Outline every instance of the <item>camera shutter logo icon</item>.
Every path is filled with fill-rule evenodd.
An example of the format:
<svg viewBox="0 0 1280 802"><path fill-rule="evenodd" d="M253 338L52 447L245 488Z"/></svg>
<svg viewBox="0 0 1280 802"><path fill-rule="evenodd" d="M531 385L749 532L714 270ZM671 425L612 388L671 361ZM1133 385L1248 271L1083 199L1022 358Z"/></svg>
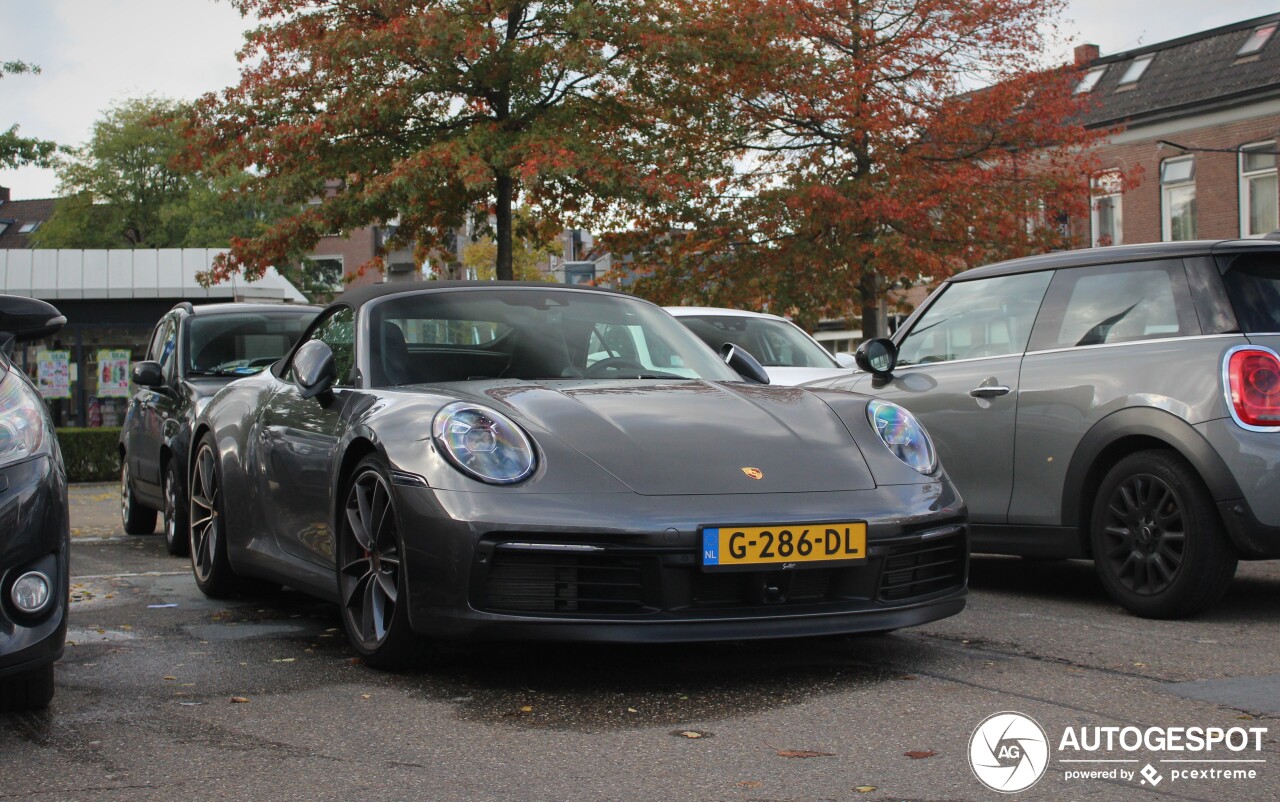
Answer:
<svg viewBox="0 0 1280 802"><path fill-rule="evenodd" d="M969 761L975 777L989 789L1002 793L1015 793L1029 788L1040 780L1047 769L1049 753L1048 740L1044 730L1034 719L1017 712L1007 711L989 716L980 723L971 736L969 747Z"/></svg>

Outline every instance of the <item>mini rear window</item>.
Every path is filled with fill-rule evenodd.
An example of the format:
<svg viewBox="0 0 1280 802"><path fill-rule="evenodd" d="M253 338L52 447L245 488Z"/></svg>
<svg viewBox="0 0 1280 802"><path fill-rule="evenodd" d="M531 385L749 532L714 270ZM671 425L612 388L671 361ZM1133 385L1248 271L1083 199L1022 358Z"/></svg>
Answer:
<svg viewBox="0 0 1280 802"><path fill-rule="evenodd" d="M1280 333L1280 252L1237 257L1229 263L1223 275L1228 295L1242 331L1246 333Z"/></svg>

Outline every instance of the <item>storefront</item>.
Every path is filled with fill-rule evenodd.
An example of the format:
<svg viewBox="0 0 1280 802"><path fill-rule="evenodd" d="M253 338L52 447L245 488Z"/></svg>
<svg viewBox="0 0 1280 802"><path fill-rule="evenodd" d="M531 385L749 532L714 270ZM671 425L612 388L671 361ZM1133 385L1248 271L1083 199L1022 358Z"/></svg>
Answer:
<svg viewBox="0 0 1280 802"><path fill-rule="evenodd" d="M37 382L59 427L120 426L131 390L129 379L132 363L144 358L153 327L160 317L181 300L196 304L235 301L306 303L305 296L272 269L257 281L232 280L206 288L199 285L196 275L209 269L213 257L222 251L212 249L114 250L13 250L0 250L0 293L37 297L54 304L67 319L67 325L52 338L23 344L14 351L14 360Z"/></svg>

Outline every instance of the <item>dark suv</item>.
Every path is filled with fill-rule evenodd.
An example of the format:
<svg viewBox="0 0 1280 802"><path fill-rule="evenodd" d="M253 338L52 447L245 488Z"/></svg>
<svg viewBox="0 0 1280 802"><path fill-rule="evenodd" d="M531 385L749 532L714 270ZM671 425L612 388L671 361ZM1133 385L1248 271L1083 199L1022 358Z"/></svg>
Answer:
<svg viewBox="0 0 1280 802"><path fill-rule="evenodd" d="M120 438L120 482L123 525L127 534L153 533L158 510L162 512L167 547L172 555L187 553L186 523L187 505L185 470L192 422L210 397L232 380L257 373L285 354L318 311L318 307L299 305L227 303L196 306L184 301L164 315L154 329L146 360L134 364L132 379L139 386L128 407Z"/></svg>
<svg viewBox="0 0 1280 802"><path fill-rule="evenodd" d="M890 340L870 340L859 349L858 360L865 373L823 384L878 395L905 405L925 423L970 511L973 550L1047 558L1092 558L1104 587L1120 605L1141 616L1164 618L1195 614L1221 598L1240 559L1280 558L1280 241L1251 240L1168 243L1089 249L1014 260L964 272L943 283Z"/></svg>

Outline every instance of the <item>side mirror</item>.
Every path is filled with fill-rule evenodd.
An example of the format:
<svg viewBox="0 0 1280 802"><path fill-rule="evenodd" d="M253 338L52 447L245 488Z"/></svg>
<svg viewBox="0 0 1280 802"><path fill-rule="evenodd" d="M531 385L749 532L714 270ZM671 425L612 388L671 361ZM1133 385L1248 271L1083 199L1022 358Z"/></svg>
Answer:
<svg viewBox="0 0 1280 802"><path fill-rule="evenodd" d="M293 376L300 389L301 398L307 399L319 396L329 391L337 381L337 370L332 351L327 344L319 340L311 340L302 345L295 354L293 361Z"/></svg>
<svg viewBox="0 0 1280 802"><path fill-rule="evenodd" d="M139 361L132 368L132 380L137 385L157 390L163 386L164 380L161 364L154 361Z"/></svg>
<svg viewBox="0 0 1280 802"><path fill-rule="evenodd" d="M857 367L857 362L854 354L847 352L838 352L833 356L841 367L852 369Z"/></svg>
<svg viewBox="0 0 1280 802"><path fill-rule="evenodd" d="M720 354L726 364L745 379L759 384L770 385L770 378L758 361L745 349L731 343L725 343L720 350Z"/></svg>
<svg viewBox="0 0 1280 802"><path fill-rule="evenodd" d="M53 305L41 300L24 296L0 295L0 341L11 347L14 341L24 341L35 340L55 333L65 325L66 319Z"/></svg>
<svg viewBox="0 0 1280 802"><path fill-rule="evenodd" d="M854 356L857 366L864 371L869 372L877 376L887 376L891 374L896 366L898 355L896 345L890 340L886 338L873 338L862 343L855 352Z"/></svg>

